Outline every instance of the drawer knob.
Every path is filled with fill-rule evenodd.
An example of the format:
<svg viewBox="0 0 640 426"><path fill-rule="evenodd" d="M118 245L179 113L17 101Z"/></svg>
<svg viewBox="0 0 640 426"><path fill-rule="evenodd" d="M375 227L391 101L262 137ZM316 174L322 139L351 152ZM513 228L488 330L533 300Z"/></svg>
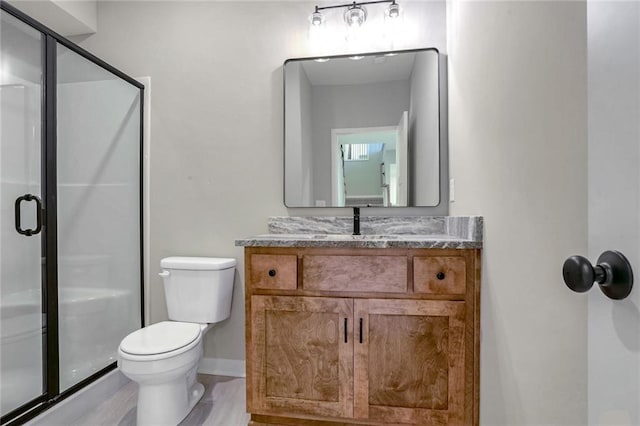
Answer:
<svg viewBox="0 0 640 426"><path fill-rule="evenodd" d="M274 269L270 269L268 272L269 276L271 277L275 277L276 275L276 270Z"/></svg>
<svg viewBox="0 0 640 426"><path fill-rule="evenodd" d="M439 272L436 274L436 278L439 280L444 280L445 278L445 273L443 272Z"/></svg>

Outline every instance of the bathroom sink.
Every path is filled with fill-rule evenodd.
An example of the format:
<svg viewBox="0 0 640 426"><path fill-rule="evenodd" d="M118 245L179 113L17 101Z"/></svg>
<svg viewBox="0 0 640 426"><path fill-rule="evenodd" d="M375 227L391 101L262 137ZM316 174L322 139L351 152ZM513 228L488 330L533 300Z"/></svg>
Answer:
<svg viewBox="0 0 640 426"><path fill-rule="evenodd" d="M349 234L293 233L274 233L259 235L242 240L236 240L236 245L248 247L330 247L381 248L476 248L476 242L463 239L459 237L443 234L375 234L353 235Z"/></svg>
<svg viewBox="0 0 640 426"><path fill-rule="evenodd" d="M279 240L283 241L306 240L346 241L383 241L391 240L395 241L414 240L453 240L457 239L446 235L427 235L405 234L367 234L363 235L341 234L318 234L284 233L282 234L263 234L256 237L260 239Z"/></svg>
<svg viewBox="0 0 640 426"><path fill-rule="evenodd" d="M314 239L319 239L336 240L343 241L360 240L364 241L373 240L392 240L398 239L399 235L382 235L376 234L362 235L340 234L316 234Z"/></svg>
<svg viewBox="0 0 640 426"><path fill-rule="evenodd" d="M376 234L362 235L340 234L266 234L258 236L261 238L276 240L313 240L354 241L394 240L399 239L400 235L382 235Z"/></svg>
<svg viewBox="0 0 640 426"><path fill-rule="evenodd" d="M326 238L326 236L322 237L318 235L310 234L264 234L256 236L261 239L280 240L286 240L284 241L293 240L309 240L313 239Z"/></svg>

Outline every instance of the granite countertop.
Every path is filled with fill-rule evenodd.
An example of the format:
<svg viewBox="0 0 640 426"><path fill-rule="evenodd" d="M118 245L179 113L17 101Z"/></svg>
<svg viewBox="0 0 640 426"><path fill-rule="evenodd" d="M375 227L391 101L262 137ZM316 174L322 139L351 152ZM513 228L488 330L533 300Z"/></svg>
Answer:
<svg viewBox="0 0 640 426"><path fill-rule="evenodd" d="M455 217L445 216L422 216L418 217L361 217L361 235L351 235L352 217L273 217L269 219L269 233L235 240L236 246L253 247L301 247L356 248L440 248L469 249L482 248L482 217L476 216Z"/></svg>

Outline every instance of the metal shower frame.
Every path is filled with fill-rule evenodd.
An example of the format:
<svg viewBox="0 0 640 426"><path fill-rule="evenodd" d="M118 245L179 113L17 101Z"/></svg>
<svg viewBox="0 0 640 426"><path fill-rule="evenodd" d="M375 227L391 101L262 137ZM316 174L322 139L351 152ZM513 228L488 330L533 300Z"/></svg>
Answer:
<svg viewBox="0 0 640 426"><path fill-rule="evenodd" d="M42 192L44 200L44 232L42 236L42 257L47 260L42 265L43 312L45 324L43 335L43 394L2 416L0 422L4 426L22 424L85 387L116 368L116 361L60 393L58 301L57 198L57 165L56 150L57 146L56 75L56 48L58 43L139 89L140 93L140 127L139 174L140 286L140 324L144 327L144 276L143 175L144 85L95 56L59 34L10 5L4 0L0 0L0 10L11 15L41 33L43 74L42 88L42 134L41 138L42 156Z"/></svg>

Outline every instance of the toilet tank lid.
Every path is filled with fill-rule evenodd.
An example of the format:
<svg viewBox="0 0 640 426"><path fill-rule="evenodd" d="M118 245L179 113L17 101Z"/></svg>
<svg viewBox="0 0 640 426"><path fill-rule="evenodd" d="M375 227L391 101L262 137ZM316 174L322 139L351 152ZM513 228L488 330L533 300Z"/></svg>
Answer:
<svg viewBox="0 0 640 426"><path fill-rule="evenodd" d="M162 259L160 264L162 268L171 269L202 270L220 270L235 267L237 263L236 259L230 258L197 257L177 257L169 257Z"/></svg>

